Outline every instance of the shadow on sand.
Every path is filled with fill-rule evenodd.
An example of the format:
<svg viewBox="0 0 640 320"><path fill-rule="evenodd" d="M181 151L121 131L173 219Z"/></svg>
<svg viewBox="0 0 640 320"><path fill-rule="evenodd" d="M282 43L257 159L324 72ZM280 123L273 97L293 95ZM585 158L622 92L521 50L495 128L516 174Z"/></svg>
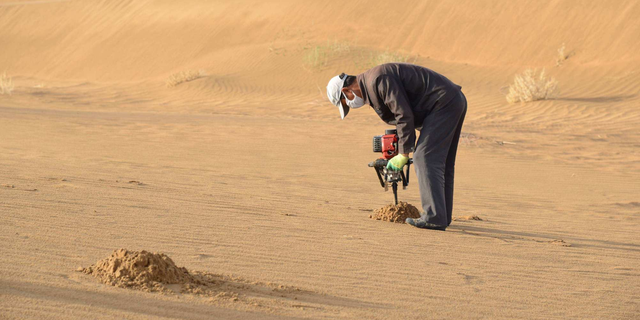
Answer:
<svg viewBox="0 0 640 320"><path fill-rule="evenodd" d="M632 243L627 243L596 239L591 239L571 236L524 232L495 229L491 228L462 225L451 225L448 229L459 231L464 234L497 239L507 242L514 241L532 241L542 243L566 244L567 247L592 247L604 249L619 250L634 252L640 252L640 245Z"/></svg>
<svg viewBox="0 0 640 320"><path fill-rule="evenodd" d="M638 95L626 95L610 96L606 96L587 98L574 98L570 97L562 98L556 98L552 100L578 102L580 102L606 103L620 102L631 99Z"/></svg>

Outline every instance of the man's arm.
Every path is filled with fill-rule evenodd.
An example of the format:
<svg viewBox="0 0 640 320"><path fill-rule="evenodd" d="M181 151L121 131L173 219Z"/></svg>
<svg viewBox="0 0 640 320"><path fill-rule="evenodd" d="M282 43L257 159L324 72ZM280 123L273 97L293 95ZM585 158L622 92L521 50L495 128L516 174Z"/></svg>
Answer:
<svg viewBox="0 0 640 320"><path fill-rule="evenodd" d="M378 93L386 105L394 115L396 120L396 127L398 134L399 153L407 157L409 153L414 151L416 137L415 133L414 118L406 93L402 84L394 77L384 75L378 79Z"/></svg>

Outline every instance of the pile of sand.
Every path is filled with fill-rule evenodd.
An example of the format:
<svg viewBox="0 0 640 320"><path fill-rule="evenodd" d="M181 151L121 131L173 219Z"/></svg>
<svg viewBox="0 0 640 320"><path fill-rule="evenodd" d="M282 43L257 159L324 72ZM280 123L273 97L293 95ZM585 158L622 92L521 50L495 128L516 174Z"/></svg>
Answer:
<svg viewBox="0 0 640 320"><path fill-rule="evenodd" d="M172 284L181 284L200 283L186 268L176 266L174 262L167 256L161 253L152 253L145 251L131 251L124 249L117 249L110 256L97 262L93 265L87 268L82 268L79 270L87 274L92 275L104 283L119 287L138 289L146 291L167 291L165 285Z"/></svg>
<svg viewBox="0 0 640 320"><path fill-rule="evenodd" d="M390 204L374 211L374 214L370 215L370 218L378 220L401 223L405 223L404 222L406 218L420 218L420 213L418 209L412 205L405 202L400 201L398 205Z"/></svg>
<svg viewBox="0 0 640 320"><path fill-rule="evenodd" d="M78 268L78 271L91 275L97 278L103 283L123 288L168 294L189 294L211 298L207 301L218 303L233 303L240 301L256 305L257 298L264 302L266 297L283 297L287 294L300 293L300 289L293 287L280 285L273 283L265 283L246 280L238 277L227 276L197 271L189 271L183 267L179 267L166 255L162 253L151 253L147 251L132 251L125 249L114 250L109 257L98 261L92 266L85 268Z"/></svg>

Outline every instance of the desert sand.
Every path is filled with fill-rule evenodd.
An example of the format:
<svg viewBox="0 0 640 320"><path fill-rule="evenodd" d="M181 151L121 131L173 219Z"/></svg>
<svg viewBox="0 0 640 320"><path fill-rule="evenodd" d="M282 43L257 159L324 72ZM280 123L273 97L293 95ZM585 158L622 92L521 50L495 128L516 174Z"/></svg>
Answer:
<svg viewBox="0 0 640 320"><path fill-rule="evenodd" d="M476 319L568 319L638 319L640 310L640 5L637 1L466 0L438 1L49 1L0 0L0 70L12 78L14 90L0 98L0 319ZM457 159L454 223L443 233L368 218L373 211L394 201L391 192L384 192L368 163L379 156L371 151L371 138L388 128L370 108L354 109L344 121L325 97L326 81L342 72L357 74L389 58L415 63L438 71L462 86L469 105ZM152 292L111 286L79 271L121 249L164 253L179 267L209 273L221 287L217 295ZM559 93L555 99L509 105L504 90L526 68L543 69L558 81ZM417 180L399 192L399 200L420 206ZM175 84L176 75L194 75L190 81Z"/></svg>

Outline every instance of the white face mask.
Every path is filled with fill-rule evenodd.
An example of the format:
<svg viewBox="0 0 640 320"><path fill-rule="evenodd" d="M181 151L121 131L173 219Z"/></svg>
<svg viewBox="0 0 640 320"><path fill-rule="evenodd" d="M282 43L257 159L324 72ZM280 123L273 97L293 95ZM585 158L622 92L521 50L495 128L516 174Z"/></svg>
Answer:
<svg viewBox="0 0 640 320"><path fill-rule="evenodd" d="M354 96L354 98L353 100L349 100L348 97L347 98L345 94L345 99L346 103L349 108L356 109L361 107L364 106L364 99L358 96L352 91L351 91Z"/></svg>

